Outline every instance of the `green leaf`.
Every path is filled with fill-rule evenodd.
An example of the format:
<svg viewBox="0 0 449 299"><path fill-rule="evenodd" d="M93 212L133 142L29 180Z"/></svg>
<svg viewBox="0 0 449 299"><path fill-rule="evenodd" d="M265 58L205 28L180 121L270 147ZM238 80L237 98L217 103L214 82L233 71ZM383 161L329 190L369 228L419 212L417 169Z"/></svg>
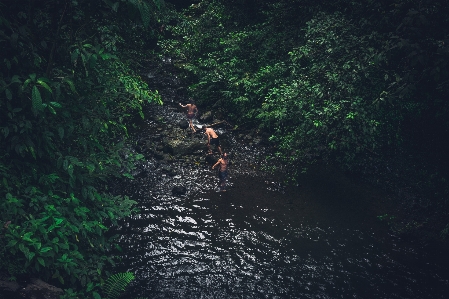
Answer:
<svg viewBox="0 0 449 299"><path fill-rule="evenodd" d="M47 106L51 113L55 115L57 114L55 110L52 106Z"/></svg>
<svg viewBox="0 0 449 299"><path fill-rule="evenodd" d="M60 127L58 128L58 132L60 139L63 139L64 135L64 128Z"/></svg>
<svg viewBox="0 0 449 299"><path fill-rule="evenodd" d="M38 79L37 82L39 84L46 89L51 93L52 93L52 90L48 84L41 79Z"/></svg>
<svg viewBox="0 0 449 299"><path fill-rule="evenodd" d="M34 245L38 251L40 249L42 245L41 242L35 242Z"/></svg>
<svg viewBox="0 0 449 299"><path fill-rule="evenodd" d="M122 291L124 291L126 287L129 283L135 279L133 273L127 272L123 273L118 273L111 276L107 279L104 286L104 290L107 296L107 298L114 299L119 297Z"/></svg>
<svg viewBox="0 0 449 299"><path fill-rule="evenodd" d="M18 75L14 75L11 79L11 84L14 83L21 83L21 80L20 80Z"/></svg>
<svg viewBox="0 0 449 299"><path fill-rule="evenodd" d="M10 90L8 89L5 90L6 97L8 100L12 100L12 94Z"/></svg>
<svg viewBox="0 0 449 299"><path fill-rule="evenodd" d="M39 252L42 253L48 252L49 251L53 249L50 247L42 247Z"/></svg>
<svg viewBox="0 0 449 299"><path fill-rule="evenodd" d="M107 60L112 58L113 59L117 59L117 56L110 53L103 53L99 55L101 56L100 57L104 60Z"/></svg>
<svg viewBox="0 0 449 299"><path fill-rule="evenodd" d="M10 240L8 243L7 247L13 247L19 242L16 240Z"/></svg>
<svg viewBox="0 0 449 299"><path fill-rule="evenodd" d="M31 79L27 79L24 83L22 87L23 90L25 90L29 84L30 83L33 81Z"/></svg>
<svg viewBox="0 0 449 299"><path fill-rule="evenodd" d="M66 158L63 162L63 169L66 170L68 169L69 162Z"/></svg>
<svg viewBox="0 0 449 299"><path fill-rule="evenodd" d="M50 105L54 107L61 108L62 108L62 105L60 103L56 102L49 102Z"/></svg>
<svg viewBox="0 0 449 299"><path fill-rule="evenodd" d="M101 299L101 297L98 293L94 291L92 294L93 294L94 299Z"/></svg>
<svg viewBox="0 0 449 299"><path fill-rule="evenodd" d="M127 173L122 174L123 176L130 179L134 179L134 178L131 174Z"/></svg>
<svg viewBox="0 0 449 299"><path fill-rule="evenodd" d="M35 111L41 111L43 107L42 104L42 100L41 95L37 87L35 86L33 86L32 93L32 106Z"/></svg>
<svg viewBox="0 0 449 299"><path fill-rule="evenodd" d="M119 3L120 2L115 2L111 7L114 12L117 12L118 11Z"/></svg>
<svg viewBox="0 0 449 299"><path fill-rule="evenodd" d="M23 240L28 241L32 241L30 238L33 233L31 232L27 232L22 238Z"/></svg>
<svg viewBox="0 0 449 299"><path fill-rule="evenodd" d="M92 54L89 58L89 67L91 68L95 67L98 57L96 54Z"/></svg>
<svg viewBox="0 0 449 299"><path fill-rule="evenodd" d="M116 249L120 251L121 252L123 252L123 250L119 244L114 244Z"/></svg>
<svg viewBox="0 0 449 299"><path fill-rule="evenodd" d="M39 257L37 259L39 263L40 264L45 267L45 262L43 258Z"/></svg>
<svg viewBox="0 0 449 299"><path fill-rule="evenodd" d="M68 84L72 92L76 94L77 92L75 88L75 85L74 84L70 79L64 78L63 81L64 82Z"/></svg>
<svg viewBox="0 0 449 299"><path fill-rule="evenodd" d="M79 54L79 49L75 49L72 53L71 55L71 59L72 63L76 62L77 59Z"/></svg>
<svg viewBox="0 0 449 299"><path fill-rule="evenodd" d="M74 225L70 225L70 227L73 231L78 233L79 232L79 228L78 227Z"/></svg>
<svg viewBox="0 0 449 299"><path fill-rule="evenodd" d="M35 255L35 253L33 252L29 252L27 255L28 260L31 261L32 259Z"/></svg>
<svg viewBox="0 0 449 299"><path fill-rule="evenodd" d="M73 164L69 164L71 165L68 165L67 170L70 177L74 177L73 176L74 167Z"/></svg>
<svg viewBox="0 0 449 299"><path fill-rule="evenodd" d="M3 129L2 127L2 131L3 133L5 138L8 137L9 133L10 132L8 127L4 127Z"/></svg>

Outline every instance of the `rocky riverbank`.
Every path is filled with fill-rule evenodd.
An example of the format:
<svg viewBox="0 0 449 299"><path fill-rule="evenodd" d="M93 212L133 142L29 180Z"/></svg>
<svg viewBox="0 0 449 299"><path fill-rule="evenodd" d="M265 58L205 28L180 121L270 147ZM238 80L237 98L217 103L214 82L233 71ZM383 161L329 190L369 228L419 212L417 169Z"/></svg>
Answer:
<svg viewBox="0 0 449 299"><path fill-rule="evenodd" d="M62 295L64 291L60 288L58 288L45 282L38 278L33 277L21 278L16 281L11 281L6 274L0 272L0 299L55 299Z"/></svg>

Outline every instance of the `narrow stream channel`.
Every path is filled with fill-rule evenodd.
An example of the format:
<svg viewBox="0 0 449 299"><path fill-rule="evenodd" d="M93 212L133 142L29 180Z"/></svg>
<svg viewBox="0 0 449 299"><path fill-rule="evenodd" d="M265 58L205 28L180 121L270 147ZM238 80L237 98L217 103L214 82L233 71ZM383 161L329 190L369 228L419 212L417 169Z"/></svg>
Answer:
<svg viewBox="0 0 449 299"><path fill-rule="evenodd" d="M119 232L122 236L119 243L123 249L123 265L118 269L135 273L137 279L131 287L131 298L145 297L150 298L446 298L449 293L449 277L445 263L435 258L435 251L414 247L389 233L384 224L375 217L383 213L382 202L374 204L383 194L366 186L354 184L350 179L328 166L318 166L303 177L298 186L285 187L259 170L261 158L266 154L263 148L250 146L236 139L231 133L222 128L219 133L226 137L226 148L233 156L229 192L218 194L215 190L218 180L204 160L204 156L199 155L196 162L177 161L170 163L173 174L165 174L161 161L151 158L144 162L145 174L121 187L139 203L140 213L127 220ZM185 116L169 106L155 107L154 113L172 120ZM171 194L172 187L187 186L187 195L178 197ZM153 132L158 125L147 119L144 129ZM383 204L389 204L386 196Z"/></svg>
<svg viewBox="0 0 449 299"><path fill-rule="evenodd" d="M410 243L392 234L376 216L383 215L389 202L388 196L379 191L354 181L327 165L318 165L302 177L298 186L283 186L278 180L260 170L263 159L269 152L262 147L246 144L225 127L216 129L224 141L223 147L232 157L228 192L215 192L218 180L201 154L189 160L179 159L168 164L149 156L140 167L145 171L134 180L115 186L139 202L140 213L126 220L118 231L121 236L119 243L123 249L122 264L117 267L116 272L131 271L137 276L129 289L128 298L356 298L449 298L449 278L447 254L439 248L432 248ZM174 124L185 117L174 105L178 100L175 94L168 94L164 97L171 99L163 106L149 107L153 119L146 119L135 138L142 139L161 131L155 117ZM187 192L182 196L173 196L171 191L174 186L186 186ZM186 130L186 138L191 138Z"/></svg>

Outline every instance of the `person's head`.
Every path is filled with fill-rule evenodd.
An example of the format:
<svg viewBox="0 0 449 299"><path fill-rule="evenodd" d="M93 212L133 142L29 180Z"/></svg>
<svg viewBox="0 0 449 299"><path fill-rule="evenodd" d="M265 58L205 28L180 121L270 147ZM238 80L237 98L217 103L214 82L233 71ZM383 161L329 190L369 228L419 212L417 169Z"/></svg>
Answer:
<svg viewBox="0 0 449 299"><path fill-rule="evenodd" d="M202 130L206 130L207 127L204 125L202 126Z"/></svg>
<svg viewBox="0 0 449 299"><path fill-rule="evenodd" d="M227 153L225 152L222 153L222 158L225 159L229 158L228 157Z"/></svg>
<svg viewBox="0 0 449 299"><path fill-rule="evenodd" d="M191 98L189 98L188 103L193 104L195 104L193 99Z"/></svg>

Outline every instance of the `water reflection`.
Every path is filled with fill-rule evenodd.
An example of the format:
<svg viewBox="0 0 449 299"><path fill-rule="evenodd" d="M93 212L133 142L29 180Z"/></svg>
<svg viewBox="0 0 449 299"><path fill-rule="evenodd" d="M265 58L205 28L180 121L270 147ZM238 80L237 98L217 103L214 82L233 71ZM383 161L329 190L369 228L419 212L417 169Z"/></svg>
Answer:
<svg viewBox="0 0 449 299"><path fill-rule="evenodd" d="M265 153L263 149L241 144L228 132L221 131L235 155L230 181L232 188L226 194L213 192L218 180L205 163L180 165L173 164L175 176L163 175L158 161L149 159L144 166L149 169L148 174L122 187L140 203L141 213L129 219L120 230L121 235L120 244L124 250L123 263L118 270L134 272L137 278L130 291L130 298L144 297L151 298L445 298L449 290L448 275L443 265L433 262L427 253L414 249L388 233L376 220L367 200L372 195L341 179L336 184L319 174L306 176L299 187L285 187L273 178L265 177L254 167ZM188 194L181 197L171 196L170 189L177 185L186 185Z"/></svg>

